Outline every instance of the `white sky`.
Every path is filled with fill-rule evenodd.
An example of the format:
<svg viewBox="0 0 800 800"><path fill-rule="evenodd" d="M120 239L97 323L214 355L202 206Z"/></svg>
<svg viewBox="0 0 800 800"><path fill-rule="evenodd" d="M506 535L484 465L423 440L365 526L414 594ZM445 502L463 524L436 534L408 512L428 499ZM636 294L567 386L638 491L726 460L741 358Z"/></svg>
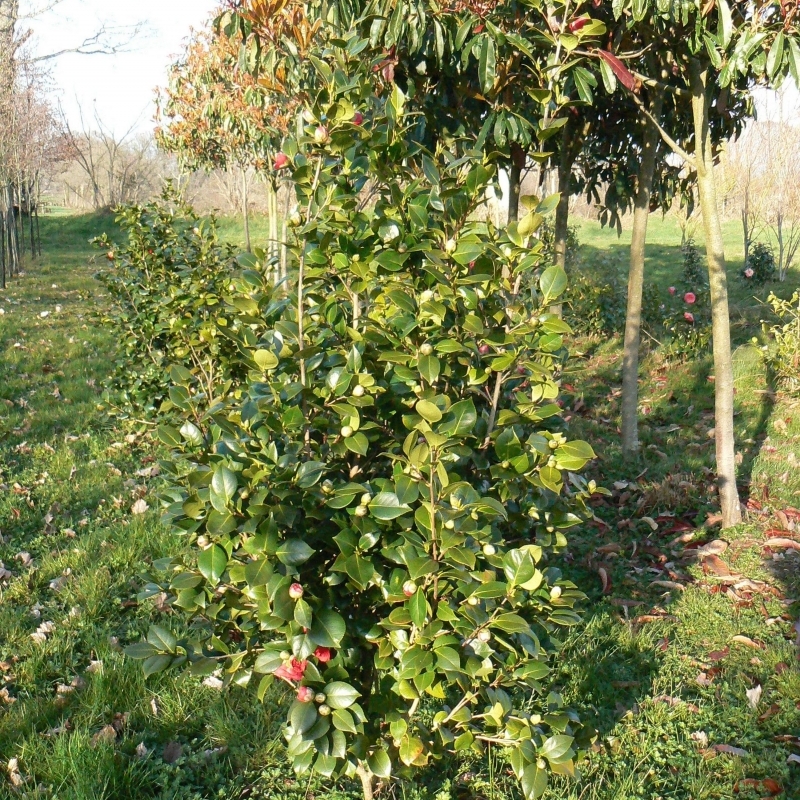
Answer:
<svg viewBox="0 0 800 800"><path fill-rule="evenodd" d="M218 0L79 0L62 0L56 7L22 23L34 31L33 48L36 55L50 53L78 45L105 23L110 26L132 25L142 22L146 28L128 52L114 55L64 55L50 62L56 97L62 104L71 122L77 122L79 102L85 115L91 118L96 108L105 125L120 136L136 122L141 130L152 129L154 87L165 85L167 68L180 52L191 27L200 28L220 4ZM51 4L46 0L22 0L23 13Z"/></svg>

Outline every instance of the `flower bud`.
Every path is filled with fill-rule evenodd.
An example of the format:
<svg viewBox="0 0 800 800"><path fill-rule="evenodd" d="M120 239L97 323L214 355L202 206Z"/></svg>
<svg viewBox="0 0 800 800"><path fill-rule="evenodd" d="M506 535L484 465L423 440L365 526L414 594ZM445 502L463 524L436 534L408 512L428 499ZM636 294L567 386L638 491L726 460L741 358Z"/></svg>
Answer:
<svg viewBox="0 0 800 800"><path fill-rule="evenodd" d="M323 704L318 707L318 711L319 715L325 717L331 715L331 708L327 705Z"/></svg>
<svg viewBox="0 0 800 800"><path fill-rule="evenodd" d="M457 244L456 240L451 238L446 241L444 249L447 254L453 254L457 248Z"/></svg>
<svg viewBox="0 0 800 800"><path fill-rule="evenodd" d="M482 642L486 643L490 641L491 637L491 632L483 628L478 634L477 638Z"/></svg>
<svg viewBox="0 0 800 800"><path fill-rule="evenodd" d="M364 118L362 113L357 111L355 113L352 121L354 125L359 126L363 125Z"/></svg>
<svg viewBox="0 0 800 800"><path fill-rule="evenodd" d="M424 343L420 348L420 354L423 356L429 356L433 353L434 347L429 343Z"/></svg>
<svg viewBox="0 0 800 800"><path fill-rule="evenodd" d="M455 528L455 524L454 520L447 520L444 525L444 527L448 530L452 530Z"/></svg>
<svg viewBox="0 0 800 800"><path fill-rule="evenodd" d="M326 144L329 140L329 134L328 130L325 126L319 125L316 129L314 133L314 139L317 144Z"/></svg>
<svg viewBox="0 0 800 800"><path fill-rule="evenodd" d="M407 580L403 585L403 592L406 597L410 597L415 594L417 588L416 583L412 580Z"/></svg>
<svg viewBox="0 0 800 800"><path fill-rule="evenodd" d="M342 437L347 438L353 435L354 431L352 427L348 425L342 427L341 432Z"/></svg>
<svg viewBox="0 0 800 800"><path fill-rule="evenodd" d="M477 606L480 602L479 598L478 598L474 596L470 596L467 600L468 605L473 606Z"/></svg>
<svg viewBox="0 0 800 800"><path fill-rule="evenodd" d="M353 390L353 396L358 397L362 397L365 393L365 387L361 385L356 385Z"/></svg>
<svg viewBox="0 0 800 800"><path fill-rule="evenodd" d="M326 494L330 494L334 492L334 484L330 479L326 479L322 484L322 491Z"/></svg>
<svg viewBox="0 0 800 800"><path fill-rule="evenodd" d="M304 590L302 586L298 583L293 583L289 589L289 595L292 599L297 600L301 598L304 594Z"/></svg>
<svg viewBox="0 0 800 800"><path fill-rule="evenodd" d="M556 600L560 598L562 594L562 588L557 585L551 588L550 593L550 600Z"/></svg>
<svg viewBox="0 0 800 800"><path fill-rule="evenodd" d="M312 701L315 695L314 691L311 687L305 686L300 686L297 690L297 698L299 702L304 703L308 703Z"/></svg>
<svg viewBox="0 0 800 800"><path fill-rule="evenodd" d="M316 703L321 704L325 703L327 698L327 696L323 693L317 693L314 699Z"/></svg>
<svg viewBox="0 0 800 800"><path fill-rule="evenodd" d="M492 556L496 554L496 549L494 545L488 543L483 546L482 550L485 556Z"/></svg>
<svg viewBox="0 0 800 800"><path fill-rule="evenodd" d="M289 165L290 161L289 157L283 152L278 152L275 157L273 164L275 171L283 169Z"/></svg>
<svg viewBox="0 0 800 800"><path fill-rule="evenodd" d="M302 217L299 212L295 211L289 216L288 223L290 227L299 227L302 223Z"/></svg>
<svg viewBox="0 0 800 800"><path fill-rule="evenodd" d="M356 516L361 518L366 517L369 512L366 506L360 505L356 507L354 512Z"/></svg>

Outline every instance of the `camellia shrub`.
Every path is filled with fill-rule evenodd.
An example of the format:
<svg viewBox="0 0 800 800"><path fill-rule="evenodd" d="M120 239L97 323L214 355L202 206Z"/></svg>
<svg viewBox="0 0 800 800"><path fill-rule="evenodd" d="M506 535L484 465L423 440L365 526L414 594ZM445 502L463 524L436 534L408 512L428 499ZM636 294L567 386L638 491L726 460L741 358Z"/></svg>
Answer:
<svg viewBox="0 0 800 800"><path fill-rule="evenodd" d="M665 352L668 357L686 358L694 356L706 350L711 342L711 301L707 275L703 270L702 257L693 240L689 239L682 247L684 261L682 282L678 285L669 287L663 301L663 327L667 335L665 343Z"/></svg>
<svg viewBox="0 0 800 800"><path fill-rule="evenodd" d="M160 626L126 651L151 672L182 665L199 675L217 672L227 684L251 685L259 697L286 698L286 748L298 773L311 770L325 776L359 776L368 799L379 782L405 776L447 753L483 752L490 745L504 749L528 799L542 795L550 773L571 775L591 736L550 685L549 673L566 631L581 621L577 608L584 595L560 572L552 557L568 544L564 532L582 521L592 486L577 474L594 455L586 442L568 440L558 416L558 380L567 355L563 338L570 328L547 310L567 286L563 270L543 267L535 230L556 199L525 198L525 218L500 232L474 214L496 173L479 152L425 151L411 137L416 122L397 86L376 84L379 62L365 57L366 43L353 38L323 52L317 62L322 88L305 110L303 135L286 141L274 167L296 191L298 209L291 219L291 292L271 286L255 263L236 276L230 301L218 312L247 381L208 411L196 406L195 375L183 375L183 427L162 425L160 435L177 453L168 465L175 485L165 497L167 519L193 543L196 557L166 561L146 592L167 591L191 620L191 635L180 639Z"/></svg>
<svg viewBox="0 0 800 800"><path fill-rule="evenodd" d="M762 286L777 277L778 271L773 251L770 247L762 242L757 242L752 247L745 265L741 272L742 277L747 284L758 286Z"/></svg>
<svg viewBox="0 0 800 800"><path fill-rule="evenodd" d="M771 293L767 300L779 320L778 324L762 323L763 331L772 341L763 346L763 355L771 378L774 383L788 391L796 394L800 389L800 293L796 291L790 299L782 299Z"/></svg>
<svg viewBox="0 0 800 800"><path fill-rule="evenodd" d="M104 252L107 263L96 275L109 293L112 304L102 323L111 326L117 335L119 357L108 380L106 396L110 406L125 414L134 413L149 415L168 412L172 407L170 370L189 371L200 378L193 390L206 403L234 379L240 383L244 374L228 375L228 366L236 372L236 364L224 350L234 347L224 335L226 319L219 312L235 271L234 248L218 239L214 218L201 220L178 196L172 188L167 188L159 201L122 208L117 219L128 242L118 246L105 235L93 241ZM173 387L172 392L182 398L182 390Z"/></svg>

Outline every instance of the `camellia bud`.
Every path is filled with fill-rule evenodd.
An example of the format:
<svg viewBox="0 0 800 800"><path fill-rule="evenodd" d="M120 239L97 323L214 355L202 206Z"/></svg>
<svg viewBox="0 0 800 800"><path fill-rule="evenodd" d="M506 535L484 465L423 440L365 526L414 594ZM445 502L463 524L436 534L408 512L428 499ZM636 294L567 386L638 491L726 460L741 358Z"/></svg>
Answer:
<svg viewBox="0 0 800 800"><path fill-rule="evenodd" d="M356 263L360 262L360 255L357 253L353 255L351 259L354 263Z"/></svg>
<svg viewBox="0 0 800 800"><path fill-rule="evenodd" d="M360 504L363 506L368 506L372 499L372 495L369 493L364 493L360 499Z"/></svg>
<svg viewBox="0 0 800 800"><path fill-rule="evenodd" d="M328 663L332 659L333 655L333 651L329 648L320 646L316 648L314 655L321 663ZM324 698L323 700L318 700L318 702L324 702Z"/></svg>
<svg viewBox="0 0 800 800"><path fill-rule="evenodd" d="M327 478L322 484L322 489L324 493L329 494L334 493L334 485L332 481Z"/></svg>
<svg viewBox="0 0 800 800"><path fill-rule="evenodd" d="M454 253L457 247L457 242L453 239L448 239L445 244L444 248L446 253L450 254Z"/></svg>
<svg viewBox="0 0 800 800"><path fill-rule="evenodd" d="M299 702L304 703L308 703L312 701L315 695L314 691L311 687L305 686L299 686L297 692L297 698Z"/></svg>
<svg viewBox="0 0 800 800"><path fill-rule="evenodd" d="M113 261L115 259L115 255L114 251L109 251L107 254L107 258L109 261Z"/></svg>
<svg viewBox="0 0 800 800"><path fill-rule="evenodd" d="M358 397L362 397L365 393L365 387L361 385L356 385L353 390L353 396Z"/></svg>
<svg viewBox="0 0 800 800"><path fill-rule="evenodd" d="M353 435L354 432L352 427L348 425L342 427L341 432L342 437L347 438Z"/></svg>
<svg viewBox="0 0 800 800"><path fill-rule="evenodd" d="M491 349L489 345L484 343L484 344L480 345L479 349L479 353L482 355L487 355L490 351Z"/></svg>
<svg viewBox="0 0 800 800"><path fill-rule="evenodd" d="M410 597L416 593L417 587L415 581L410 580L403 583L403 592L406 597Z"/></svg>
<svg viewBox="0 0 800 800"><path fill-rule="evenodd" d="M353 124L359 126L363 124L364 118L362 113L357 111L354 115L353 120L352 119Z"/></svg>
<svg viewBox="0 0 800 800"><path fill-rule="evenodd" d="M316 703L320 704L325 703L327 698L325 694L323 693L317 693L314 699Z"/></svg>
<svg viewBox="0 0 800 800"><path fill-rule="evenodd" d="M486 643L490 641L491 637L491 633L487 630L483 628L478 634L477 638L482 642Z"/></svg>
<svg viewBox="0 0 800 800"><path fill-rule="evenodd" d="M299 212L295 211L289 216L288 223L290 227L299 227L302 223L302 217Z"/></svg>
<svg viewBox="0 0 800 800"><path fill-rule="evenodd" d="M556 585L551 588L550 593L550 600L556 600L560 598L562 594L562 590L561 587Z"/></svg>
<svg viewBox="0 0 800 800"><path fill-rule="evenodd" d="M279 152L274 159L273 165L275 170L279 170L283 169L289 165L290 161L289 157L283 152Z"/></svg>
<svg viewBox="0 0 800 800"><path fill-rule="evenodd" d="M289 660L291 657L291 653L288 651L282 651L280 655L281 659L285 661Z"/></svg>
<svg viewBox="0 0 800 800"><path fill-rule="evenodd" d="M289 589L289 595L292 599L297 600L301 598L304 594L304 590L302 586L298 583L293 583Z"/></svg>
<svg viewBox="0 0 800 800"><path fill-rule="evenodd" d="M356 507L354 514L358 517L366 517L369 512L366 506L360 505Z"/></svg>
<svg viewBox="0 0 800 800"><path fill-rule="evenodd" d="M483 546L482 550L485 556L492 556L496 554L496 549L494 545L488 543Z"/></svg>
<svg viewBox="0 0 800 800"><path fill-rule="evenodd" d="M472 606L476 606L478 605L480 601L477 597L473 596L470 596L467 600L468 605Z"/></svg>
<svg viewBox="0 0 800 800"><path fill-rule="evenodd" d="M424 302L428 302L433 299L434 295L433 291L429 290L426 290L421 293L420 297L420 301L424 303Z"/></svg>
<svg viewBox="0 0 800 800"><path fill-rule="evenodd" d="M429 356L433 353L434 347L429 343L424 343L420 348L420 354L424 356Z"/></svg>
<svg viewBox="0 0 800 800"><path fill-rule="evenodd" d="M453 530L455 528L455 524L454 520L447 520L444 525L445 528L449 530Z"/></svg>
<svg viewBox="0 0 800 800"><path fill-rule="evenodd" d="M317 711L321 717L329 716L331 713L331 708L327 705L323 704L318 707Z"/></svg>
<svg viewBox="0 0 800 800"><path fill-rule="evenodd" d="M325 126L320 125L316 129L314 133L314 139L317 144L324 144L328 142L329 138L329 134L328 130Z"/></svg>

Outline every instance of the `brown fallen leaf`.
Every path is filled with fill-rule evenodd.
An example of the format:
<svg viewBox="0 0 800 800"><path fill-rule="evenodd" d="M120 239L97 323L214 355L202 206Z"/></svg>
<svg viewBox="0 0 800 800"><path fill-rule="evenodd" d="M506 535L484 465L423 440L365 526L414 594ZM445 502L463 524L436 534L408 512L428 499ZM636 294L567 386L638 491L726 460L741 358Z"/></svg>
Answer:
<svg viewBox="0 0 800 800"><path fill-rule="evenodd" d="M741 757L746 757L750 754L746 750L733 746L725 744L716 744L712 745L712 749L718 752Z"/></svg>
<svg viewBox="0 0 800 800"><path fill-rule="evenodd" d="M597 552L602 554L617 553L617 554L622 552L622 546L618 543L610 543L596 548Z"/></svg>
<svg viewBox="0 0 800 800"><path fill-rule="evenodd" d="M772 538L763 546L770 548L783 548L800 550L800 541L786 538Z"/></svg>
<svg viewBox="0 0 800 800"><path fill-rule="evenodd" d="M707 543L698 548L697 551L698 557L704 558L713 555L720 555L728 549L728 543L723 540L717 539Z"/></svg>
<svg viewBox="0 0 800 800"><path fill-rule="evenodd" d="M735 642L755 649L765 649L765 645L763 643L757 642L750 638L746 636L742 635L736 635L731 638L731 642Z"/></svg>
<svg viewBox="0 0 800 800"><path fill-rule="evenodd" d="M784 530L790 530L790 526L787 514L781 510L776 510L775 514Z"/></svg>
<svg viewBox="0 0 800 800"><path fill-rule="evenodd" d="M734 788L734 792L739 793L741 787L750 787L759 793L766 792L765 797L774 797L782 793L783 789L777 781L768 778L766 779L744 779L735 783Z"/></svg>
<svg viewBox="0 0 800 800"><path fill-rule="evenodd" d="M169 764L175 763L179 759L180 759L183 753L183 748L178 742L172 741L167 743L164 747L162 755L164 761Z"/></svg>
<svg viewBox="0 0 800 800"><path fill-rule="evenodd" d="M781 710L781 706L777 703L772 705L757 718L759 722L763 722L772 717L778 714Z"/></svg>
<svg viewBox="0 0 800 800"><path fill-rule="evenodd" d="M728 656L730 651L728 647L726 647L721 650L717 651L713 651L708 654L709 660L714 661L719 661L723 659Z"/></svg>
<svg viewBox="0 0 800 800"><path fill-rule="evenodd" d="M677 617L670 615L654 615L651 614L647 615L642 615L635 617L632 624L642 624L662 621L677 622Z"/></svg>
<svg viewBox="0 0 800 800"><path fill-rule="evenodd" d="M708 676L706 672L700 672L695 679L695 683L704 688L710 687L713 683L713 680Z"/></svg>
<svg viewBox="0 0 800 800"><path fill-rule="evenodd" d="M604 567L599 567L598 572L602 585L602 590L603 594L608 594L611 590L611 581L607 571Z"/></svg>
<svg viewBox="0 0 800 800"><path fill-rule="evenodd" d="M700 561L705 573L711 572L718 576L729 576L732 574L730 568L717 556L712 554L705 557Z"/></svg>
<svg viewBox="0 0 800 800"><path fill-rule="evenodd" d="M658 580L651 582L650 587L656 587L663 588L669 590L685 591L685 587L684 585L674 581L661 580Z"/></svg>
<svg viewBox="0 0 800 800"><path fill-rule="evenodd" d="M111 725L106 725L92 737L91 744L92 747L96 747L101 744L111 744L117 739L117 730Z"/></svg>

